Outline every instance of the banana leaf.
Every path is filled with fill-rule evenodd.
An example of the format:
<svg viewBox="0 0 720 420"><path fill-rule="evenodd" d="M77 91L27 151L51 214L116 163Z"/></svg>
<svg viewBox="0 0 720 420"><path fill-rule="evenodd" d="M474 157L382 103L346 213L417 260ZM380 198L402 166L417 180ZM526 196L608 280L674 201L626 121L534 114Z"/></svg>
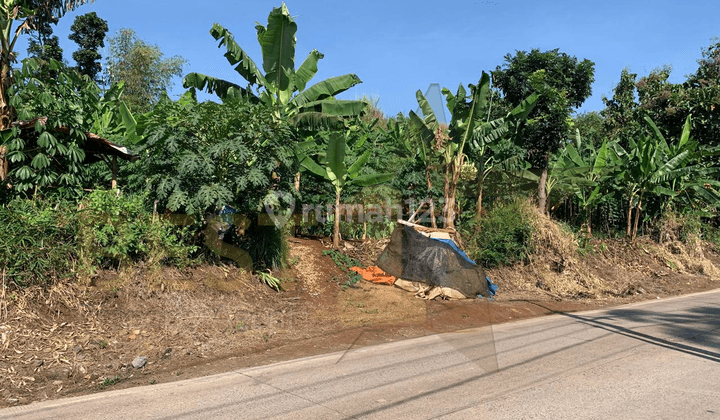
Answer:
<svg viewBox="0 0 720 420"><path fill-rule="evenodd" d="M258 40L261 47L263 59L263 68L265 72L265 79L280 91L287 91L289 87L289 79L284 70L287 69L294 69L294 62L297 25L293 20L284 2L281 7L273 9L269 15L267 27L259 25L256 26Z"/></svg>
<svg viewBox="0 0 720 420"><path fill-rule="evenodd" d="M264 76L253 61L236 42L230 32L219 24L215 23L209 32L216 40L220 41L218 47L225 45L227 51L224 55L230 64L235 67L235 71L239 74L252 85L266 86L267 82Z"/></svg>
<svg viewBox="0 0 720 420"><path fill-rule="evenodd" d="M393 173L379 173L359 176L351 181L352 184L365 187L380 184L388 181L394 177Z"/></svg>
<svg viewBox="0 0 720 420"><path fill-rule="evenodd" d="M197 73L189 73L183 80L183 88L194 88L206 91L211 94L215 94L224 102L230 102L238 99L242 97L249 97L255 104L260 100L251 92L234 83Z"/></svg>
<svg viewBox="0 0 720 420"><path fill-rule="evenodd" d="M352 73L340 76L333 77L322 81L299 93L292 101L295 106L299 108L310 102L316 101L332 97L347 90L361 82L360 78Z"/></svg>
<svg viewBox="0 0 720 420"><path fill-rule="evenodd" d="M335 176L340 184L340 185L344 184L344 180L346 172L346 167L344 162L345 156L345 150L346 146L344 137L338 133L331 133L327 150L327 164L329 169Z"/></svg>
<svg viewBox="0 0 720 420"><path fill-rule="evenodd" d="M299 91L303 91L308 83L318 71L317 65L319 60L325 56L316 50L313 50L303 62L294 74L296 74L295 85Z"/></svg>

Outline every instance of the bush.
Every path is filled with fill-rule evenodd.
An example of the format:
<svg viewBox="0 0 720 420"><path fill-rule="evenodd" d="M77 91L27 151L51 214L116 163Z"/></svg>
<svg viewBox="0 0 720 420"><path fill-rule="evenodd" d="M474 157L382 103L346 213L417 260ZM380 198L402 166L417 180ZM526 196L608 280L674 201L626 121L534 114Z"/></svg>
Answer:
<svg viewBox="0 0 720 420"><path fill-rule="evenodd" d="M4 268L5 279L19 287L35 285L47 285L73 276L78 260L76 239L78 227L77 213L73 203L63 201L54 203L48 201L21 199L12 200L7 206L0 207L0 266Z"/></svg>
<svg viewBox="0 0 720 420"><path fill-rule="evenodd" d="M286 239L288 232L276 227L275 225L263 226L256 223L251 223L243 235L230 235L229 241L245 251L252 260L253 269L257 270L270 269L281 269L286 267L289 254L289 245Z"/></svg>
<svg viewBox="0 0 720 420"><path fill-rule="evenodd" d="M533 247L532 243L533 231L533 214L531 206L527 199L518 198L506 203L498 204L479 220L474 221L471 225L470 231L463 233L467 238L469 254L474 260L484 267L489 268L510 265L523 261L531 254Z"/></svg>
<svg viewBox="0 0 720 420"><path fill-rule="evenodd" d="M116 192L97 190L88 195L81 203L81 210L79 214L80 227L79 231L82 261L87 268L98 266L104 267L117 266L129 261L146 261L150 264L171 263L182 267L189 263L188 258L189 254L195 251L196 247L185 244L182 237L187 231L175 226L168 221L146 211L144 207L146 195L116 197Z"/></svg>

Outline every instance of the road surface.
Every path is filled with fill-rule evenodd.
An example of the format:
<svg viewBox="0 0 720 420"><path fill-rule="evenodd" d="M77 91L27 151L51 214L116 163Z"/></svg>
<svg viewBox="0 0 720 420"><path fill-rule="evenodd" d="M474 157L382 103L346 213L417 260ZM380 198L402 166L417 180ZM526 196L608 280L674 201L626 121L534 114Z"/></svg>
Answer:
<svg viewBox="0 0 720 420"><path fill-rule="evenodd" d="M411 419L720 419L720 290L678 298L653 301L606 310L555 315L537 319L420 338L274 364L191 380L133 388L0 410L0 419L238 419L339 419L344 418Z"/></svg>

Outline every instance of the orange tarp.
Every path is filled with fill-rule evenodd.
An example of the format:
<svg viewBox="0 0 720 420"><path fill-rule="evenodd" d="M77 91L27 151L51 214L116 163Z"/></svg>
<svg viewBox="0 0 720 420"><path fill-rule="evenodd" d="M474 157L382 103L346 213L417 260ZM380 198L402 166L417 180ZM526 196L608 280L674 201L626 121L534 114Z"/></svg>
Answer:
<svg viewBox="0 0 720 420"><path fill-rule="evenodd" d="M372 266L365 269L358 267L351 267L350 270L354 271L361 275L365 280L376 283L380 284L384 284L393 285L396 279L395 277L385 273L383 270L376 266Z"/></svg>

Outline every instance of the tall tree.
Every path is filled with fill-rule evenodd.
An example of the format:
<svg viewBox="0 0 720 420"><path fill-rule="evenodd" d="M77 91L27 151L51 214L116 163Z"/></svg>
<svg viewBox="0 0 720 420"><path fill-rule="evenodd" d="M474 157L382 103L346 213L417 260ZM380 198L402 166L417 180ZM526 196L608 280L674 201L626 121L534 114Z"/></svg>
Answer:
<svg viewBox="0 0 720 420"><path fill-rule="evenodd" d="M316 50L312 51L299 67L295 70L295 50L297 25L292 18L284 2L279 8L275 8L269 13L267 26L257 25L256 30L262 53L262 70L255 63L236 42L230 32L216 22L209 33L226 48L225 57L239 75L249 83L249 89L242 88L238 84L197 73L189 73L183 80L184 87L201 89L217 94L222 101L231 100L238 96L247 96L272 108L277 117L286 116L315 125L346 116L360 115L367 104L363 101L336 100L335 96L360 83L359 77L353 74L332 77L305 88L318 71L317 63L325 56Z"/></svg>
<svg viewBox="0 0 720 420"><path fill-rule="evenodd" d="M157 45L151 45L138 38L137 34L132 29L124 28L118 31L115 36L109 39L110 54L107 58L106 74L108 84L124 82L124 99L134 113L141 113L150 110L172 85L172 77L181 76L183 67L187 60L180 56L165 58Z"/></svg>
<svg viewBox="0 0 720 420"><path fill-rule="evenodd" d="M30 27L27 31L30 36L29 44L27 49L28 55L38 58L43 62L47 62L50 59L63 62L63 51L59 44L59 38L53 34L52 25L56 25L59 19L51 13L48 9L40 8L37 13L29 22ZM42 2L37 0L32 0L29 7L39 7Z"/></svg>
<svg viewBox="0 0 720 420"><path fill-rule="evenodd" d="M99 74L102 68L100 61L101 55L98 50L105 46L104 40L108 30L107 21L97 16L96 12L92 12L76 17L70 29L72 32L68 38L78 44L80 48L71 55L77 64L77 69L81 74L86 75L96 82L100 82Z"/></svg>
<svg viewBox="0 0 720 420"><path fill-rule="evenodd" d="M694 135L701 145L720 146L720 106L716 105L720 102L720 43L716 39L713 44L702 50L702 58L698 60L698 68L694 74L689 75L684 83L670 83L669 78L671 67L665 66L652 72L639 80L637 85L640 107L646 115L650 116L664 134L674 139L679 138L683 122L688 115L692 115L694 124L693 131Z"/></svg>
<svg viewBox="0 0 720 420"><path fill-rule="evenodd" d="M535 92L540 93L540 98L530 115L521 140L522 146L526 148L530 162L540 171L538 186L538 205L542 212L546 212L547 197L546 186L550 156L560 148L569 132L569 124L571 113L583 103L591 94L591 85L594 80L594 63L586 59L580 61L575 57L562 53L557 49L542 52L538 49L534 49L529 52L517 51L515 55L506 54L504 66L498 66L492 74L494 86L500 89L507 100L515 107L531 94Z"/></svg>
<svg viewBox="0 0 720 420"><path fill-rule="evenodd" d="M636 100L636 84L637 74L631 72L627 69L623 69L621 73L620 80L613 90L613 96L609 99L605 97L601 98L606 106L601 112L602 117L604 117L604 129L610 139L618 139L623 147L627 147L628 139L636 135L640 127L638 115L638 104Z"/></svg>
<svg viewBox="0 0 720 420"><path fill-rule="evenodd" d="M0 0L0 130L8 129L15 118L15 111L9 102L8 91L13 82L12 73L12 66L16 61L16 55L14 49L16 41L23 30L31 28L32 20L38 13L45 11L58 18L62 17L65 13L94 0L46 0L42 1L20 0Z"/></svg>

